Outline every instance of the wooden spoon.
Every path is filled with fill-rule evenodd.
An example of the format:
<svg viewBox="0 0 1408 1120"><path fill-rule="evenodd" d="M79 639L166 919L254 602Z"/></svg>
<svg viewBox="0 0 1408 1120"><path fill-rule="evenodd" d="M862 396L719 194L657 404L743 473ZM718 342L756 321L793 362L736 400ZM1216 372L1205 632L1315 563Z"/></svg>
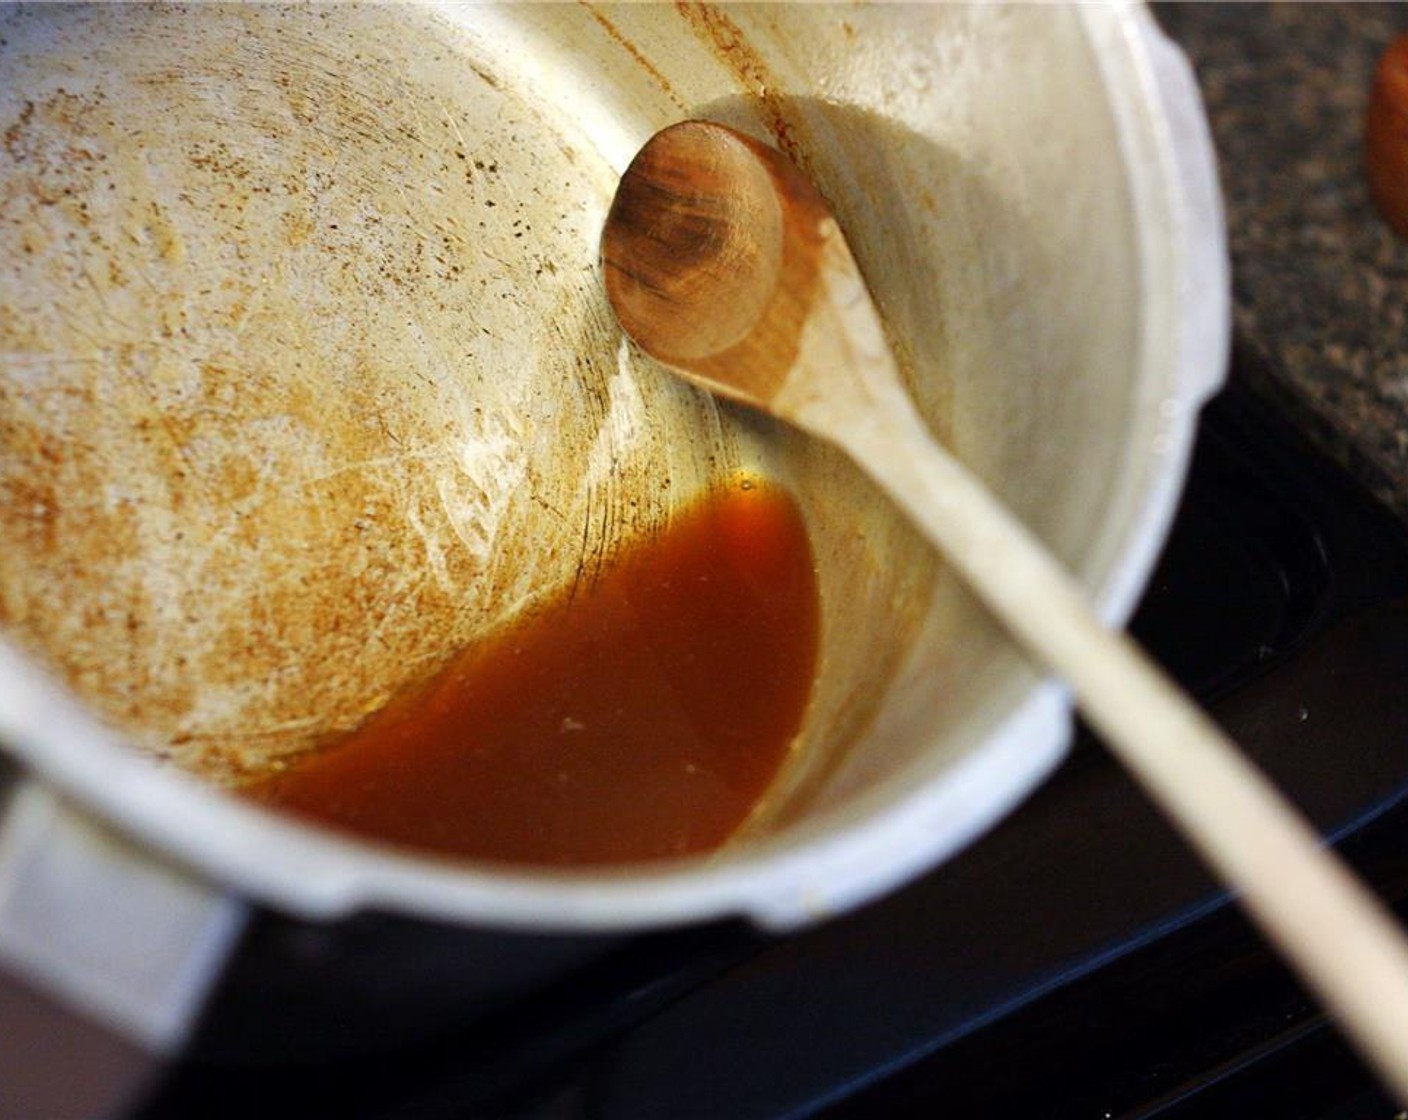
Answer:
<svg viewBox="0 0 1408 1120"><path fill-rule="evenodd" d="M773 414L839 446L892 497L1026 649L1066 679L1090 724L1220 876L1404 1101L1408 1099L1408 944L1391 916L1264 777L1128 638L1100 624L1072 579L1021 524L933 439L904 391L868 292L842 233L816 189L779 152L718 124L686 121L655 134L627 169L607 219L602 244L606 291L622 327L642 349L694 383Z"/></svg>

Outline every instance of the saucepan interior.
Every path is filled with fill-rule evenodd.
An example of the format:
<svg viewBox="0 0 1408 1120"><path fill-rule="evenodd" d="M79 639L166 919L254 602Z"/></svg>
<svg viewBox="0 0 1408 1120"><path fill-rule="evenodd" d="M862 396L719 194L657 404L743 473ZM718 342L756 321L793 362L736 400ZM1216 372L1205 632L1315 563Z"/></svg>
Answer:
<svg viewBox="0 0 1408 1120"><path fill-rule="evenodd" d="M474 884L470 898L526 891L528 921L554 919L534 883L583 890L669 887L674 918L697 881L701 911L729 907L728 877L802 876L817 911L862 897L950 851L1018 800L1059 758L1065 719L1031 667L859 472L829 448L682 385L623 341L602 295L596 242L620 170L653 130L688 116L720 120L778 144L817 180L852 242L912 391L932 426L1117 614L1145 571L1185 449L1172 333L1178 310L1156 169L1131 168L1132 133L1156 130L1132 83L1127 13L978 5L202 7L33 7L3 16L0 164L0 617L9 640L124 742L50 745L39 727L14 744L37 771L77 750L89 775L140 756L163 792L129 811L94 778L85 794L98 811L184 847L186 857L229 879L230 836L278 835L286 866L380 867L380 897L421 873ZM744 474L784 486L803 510L817 573L821 640L807 719L768 795L739 834L718 853L668 866L553 872L393 857L278 822L224 794L316 748L443 663L664 527L698 495ZM212 824L183 830L142 817L159 812ZM405 889L432 910L432 890Z"/></svg>

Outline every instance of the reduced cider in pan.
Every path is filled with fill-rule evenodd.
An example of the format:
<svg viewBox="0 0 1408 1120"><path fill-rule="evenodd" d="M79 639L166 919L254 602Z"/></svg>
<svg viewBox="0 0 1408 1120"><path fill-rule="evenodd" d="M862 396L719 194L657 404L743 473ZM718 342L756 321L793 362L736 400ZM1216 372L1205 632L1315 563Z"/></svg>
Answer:
<svg viewBox="0 0 1408 1120"><path fill-rule="evenodd" d="M463 857L530 864L581 865L656 859L705 852L722 844L756 807L784 761L803 720L814 676L818 638L818 598L810 546L800 512L789 494L776 486L738 480L695 501L657 535L626 545L602 573L582 580L521 621L458 656L429 683L394 700L348 735L246 791L253 797L306 819L376 840Z"/></svg>

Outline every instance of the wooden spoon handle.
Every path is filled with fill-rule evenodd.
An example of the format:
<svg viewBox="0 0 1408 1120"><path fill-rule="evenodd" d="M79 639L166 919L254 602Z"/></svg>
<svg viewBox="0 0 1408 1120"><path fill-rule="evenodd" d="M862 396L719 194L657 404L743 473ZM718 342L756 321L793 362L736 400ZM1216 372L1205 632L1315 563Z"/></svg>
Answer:
<svg viewBox="0 0 1408 1120"><path fill-rule="evenodd" d="M937 544L974 590L1020 641L1068 682L1089 722L1226 884L1239 893L1244 906L1377 1065L1402 1100L1408 1100L1408 945L1393 918L1334 854L1322 847L1314 830L1228 738L1125 635L1111 632L1096 619L1076 585L1031 534L924 431L911 408L890 423L859 430L867 446L851 449L856 458Z"/></svg>
<svg viewBox="0 0 1408 1120"><path fill-rule="evenodd" d="M1408 944L1393 917L1334 854L1322 847L1313 828L1234 745L1129 638L1109 630L1095 617L1078 586L1028 530L933 439L902 388L869 305L854 305L826 327L824 346L834 357L838 343L857 365L843 378L827 379L826 393L809 392L784 403L793 420L843 447L934 542L976 593L1025 648L1067 680L1084 714L1116 755L1227 885L1380 1071L1402 1101L1408 1099ZM838 283L852 283L842 268ZM833 305L847 307L844 292Z"/></svg>

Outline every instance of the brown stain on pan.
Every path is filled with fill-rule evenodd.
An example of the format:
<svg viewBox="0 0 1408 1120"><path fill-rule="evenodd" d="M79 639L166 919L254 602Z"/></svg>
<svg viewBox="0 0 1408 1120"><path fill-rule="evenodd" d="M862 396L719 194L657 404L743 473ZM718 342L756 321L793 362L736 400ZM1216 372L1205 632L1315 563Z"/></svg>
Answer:
<svg viewBox="0 0 1408 1120"><path fill-rule="evenodd" d="M633 60L659 87L675 106L682 111L687 108L686 103L665 76L635 44L630 38L620 31L616 24L603 13L599 7L584 0L578 0L594 20L612 40L628 54Z"/></svg>
<svg viewBox="0 0 1408 1120"><path fill-rule="evenodd" d="M19 10L6 24L0 67L15 78L0 95L0 447L0 626L143 750L228 782L358 722L368 709L546 591L593 572L618 538L657 526L672 502L670 482L699 451L657 435L700 407L671 384L636 386L617 361L617 339L593 261L599 209L613 179L479 62L467 68L453 28L381 8L168 8L39 8Z"/></svg>
<svg viewBox="0 0 1408 1120"><path fill-rule="evenodd" d="M677 2L676 9L695 35L728 71L745 91L756 98L766 126L777 147L799 166L806 167L802 145L799 140L797 123L789 111L788 98L777 91L782 87L756 50L751 46L743 29L719 6L699 3Z"/></svg>

